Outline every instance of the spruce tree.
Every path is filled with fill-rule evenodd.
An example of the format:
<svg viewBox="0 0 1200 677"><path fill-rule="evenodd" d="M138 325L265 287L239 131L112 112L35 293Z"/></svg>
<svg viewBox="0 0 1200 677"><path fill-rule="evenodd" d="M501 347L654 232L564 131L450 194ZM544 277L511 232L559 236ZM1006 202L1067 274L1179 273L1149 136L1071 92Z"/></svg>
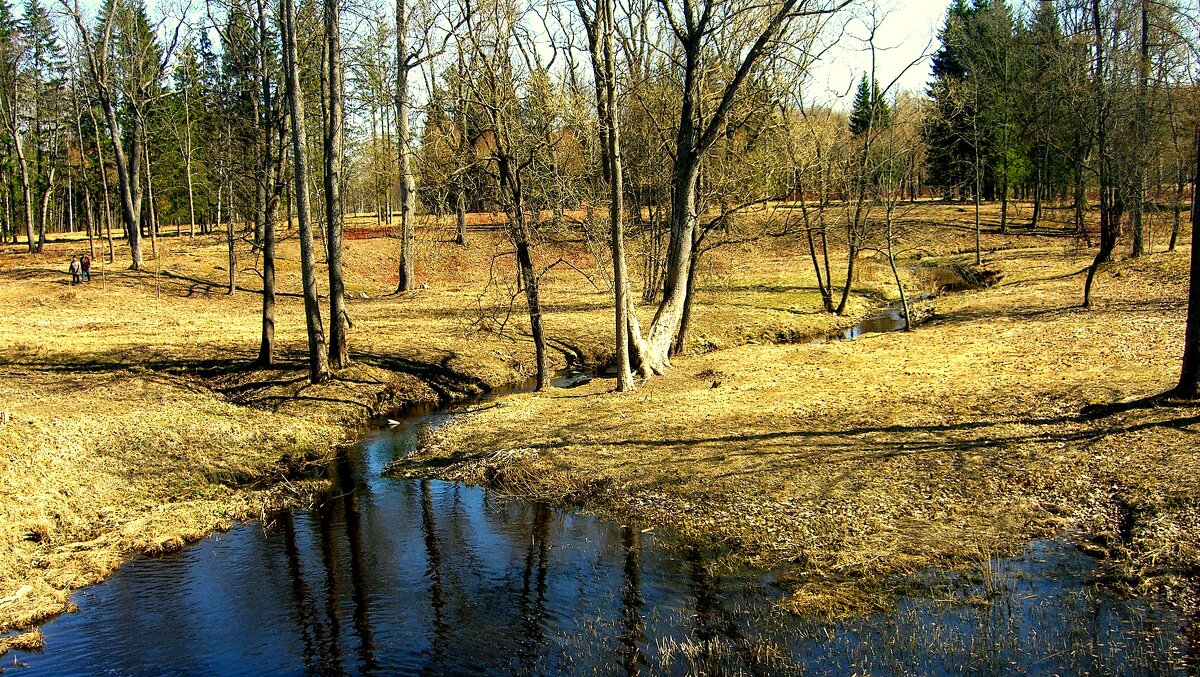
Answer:
<svg viewBox="0 0 1200 677"><path fill-rule="evenodd" d="M856 136L870 129L879 130L891 125L891 109L881 92L877 81L871 82L865 72L861 79L855 98L849 124L850 132Z"/></svg>

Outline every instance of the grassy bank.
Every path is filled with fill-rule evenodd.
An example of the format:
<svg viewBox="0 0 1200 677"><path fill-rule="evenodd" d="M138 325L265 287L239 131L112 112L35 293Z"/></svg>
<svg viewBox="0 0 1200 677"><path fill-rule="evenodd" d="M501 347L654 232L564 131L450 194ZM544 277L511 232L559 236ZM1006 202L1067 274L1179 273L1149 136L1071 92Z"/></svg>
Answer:
<svg viewBox="0 0 1200 677"><path fill-rule="evenodd" d="M939 299L934 319L915 330L829 344L747 346L679 359L674 370L628 394L613 394L611 382L599 380L574 391L515 396L462 418L427 440L421 457L396 469L400 473L444 476L486 484L514 495L579 505L647 525L657 525L728 548L733 560L763 566L794 562L794 608L822 612L859 609L880 602L879 581L928 565L966 567L1039 536L1073 534L1088 551L1105 557L1112 579L1141 593L1162 592L1174 604L1194 613L1200 570L1200 490L1194 479L1200 472L1200 405L1176 403L1137 407L1136 399L1170 389L1178 375L1186 300L1187 254L1165 254L1109 266L1099 277L1094 309L1078 309L1087 251L1045 237L993 238L985 265L1005 275L999 287ZM1080 416L1087 406L1117 402L1130 404Z"/></svg>
<svg viewBox="0 0 1200 677"><path fill-rule="evenodd" d="M247 243L238 243L238 291L227 295L226 248L219 236L163 237L142 272L127 271L128 252L118 244L116 263L108 264L101 241L91 284L71 286L65 271L71 256L88 250L80 236L50 242L43 253L30 256L11 244L0 249L0 407L10 418L0 429L0 643L66 608L69 591L101 579L130 554L166 552L237 521L303 500L323 486L319 480L299 480L321 466L362 420L407 403L450 400L528 378L534 361L519 296L514 307L509 246L497 233L480 231L464 249L426 232L419 239L418 272L427 288L394 295L397 241L389 236L350 240L346 252L353 365L326 384L311 387L305 379L305 339L295 233L284 234L279 258L278 363L271 369L253 369L260 333L257 257ZM795 251L772 241L728 246L705 258L692 346L707 349L774 341L779 336L820 335L847 321L818 312L820 301ZM552 232L538 253L543 266L563 260L544 275L547 330L556 366L603 363L611 351L611 309L601 252ZM865 312L886 288L886 276L864 278L852 302L856 312Z"/></svg>

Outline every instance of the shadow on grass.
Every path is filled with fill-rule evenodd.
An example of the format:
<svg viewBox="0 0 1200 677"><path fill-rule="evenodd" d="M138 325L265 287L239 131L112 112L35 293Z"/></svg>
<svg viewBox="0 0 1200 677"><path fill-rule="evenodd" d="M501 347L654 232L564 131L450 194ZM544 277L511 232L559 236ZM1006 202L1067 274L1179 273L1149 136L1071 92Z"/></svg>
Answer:
<svg viewBox="0 0 1200 677"><path fill-rule="evenodd" d="M597 447L624 457L615 467L638 475L643 464L652 463L656 466L643 490L677 482L681 474L703 473L710 481L757 475L765 462L773 472L813 472L814 465L827 468L825 485L829 490L844 483L860 481L864 473L876 472L881 464L898 458L937 459L938 466L961 468L972 462L965 454L980 454L988 467L1020 466L1026 457L1019 450L1027 445L1045 448L1068 445L1084 449L1111 436L1160 429L1175 430L1188 435L1200 435L1200 402L1178 401L1156 396L1060 416L978 420L947 424L859 426L841 429L834 428L787 430L745 434L739 433L652 438L577 439L571 429L549 431L543 436L556 442L529 445L547 452L563 444L580 448ZM404 470L434 469L458 463L481 460L487 456L487 450L446 459L420 460L405 464ZM731 459L742 459L741 468L706 473L696 469L703 464L723 464ZM639 449L667 449L667 453L619 453ZM1150 413L1133 419L1119 415L1141 409Z"/></svg>
<svg viewBox="0 0 1200 677"><path fill-rule="evenodd" d="M132 370L137 378L161 383L192 392L214 392L239 405L277 410L289 403L307 402L351 405L373 415L387 402L386 394L397 394L395 378L377 379L355 374L352 367L356 363L414 377L433 391L439 403L488 392L492 387L482 379L452 368L458 354L449 351L435 361L424 361L398 356L352 351L352 366L318 385L308 383L307 353L285 351L267 368L256 363L254 354L247 351L222 359L208 358L200 359L178 358L162 355L147 356L132 349L84 357L54 355L0 360L0 368L7 372L5 378L18 378L31 372L56 375L49 384L39 378L38 388L43 391L69 391L80 389L79 377L117 381L130 378Z"/></svg>

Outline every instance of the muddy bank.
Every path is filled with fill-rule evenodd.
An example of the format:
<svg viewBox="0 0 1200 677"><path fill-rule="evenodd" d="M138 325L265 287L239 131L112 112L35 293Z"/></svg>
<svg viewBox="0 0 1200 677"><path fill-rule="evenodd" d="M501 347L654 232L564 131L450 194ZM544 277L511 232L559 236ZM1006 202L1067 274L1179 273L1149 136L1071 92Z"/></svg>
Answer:
<svg viewBox="0 0 1200 677"><path fill-rule="evenodd" d="M1080 416L1086 406L1128 400L1167 390L1177 376L1187 274L1185 255L1163 255L1111 267L1101 277L1101 300L1091 312L1078 309L1080 255L1024 251L995 257L1005 282L990 289L942 300L936 318L910 334L883 334L821 345L750 346L679 360L672 372L622 396L600 381L569 392L521 395L478 411L431 435L418 458L396 471L482 483L517 496L546 499L612 514L638 524L661 525L726 548L736 560L762 567L791 561L800 572L790 604L800 610L853 610L879 595L871 583L933 565L953 568L977 560L980 552L1013 552L1031 539L1071 531L1086 534L1090 550L1104 558L1110 580L1140 594L1157 594L1189 613L1196 611L1200 540L1196 533L1200 450L1192 439L1200 427L1200 406L1191 403L1119 408L1100 416Z"/></svg>

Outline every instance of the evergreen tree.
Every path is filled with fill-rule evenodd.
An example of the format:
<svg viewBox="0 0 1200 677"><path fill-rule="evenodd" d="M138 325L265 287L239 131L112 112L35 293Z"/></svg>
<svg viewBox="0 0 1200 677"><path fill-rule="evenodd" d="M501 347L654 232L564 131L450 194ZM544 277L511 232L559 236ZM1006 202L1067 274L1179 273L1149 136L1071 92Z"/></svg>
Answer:
<svg viewBox="0 0 1200 677"><path fill-rule="evenodd" d="M882 94L877 81L869 81L868 75L864 73L860 81L849 122L849 126L851 133L857 136L871 129L878 130L889 127L891 123L891 108Z"/></svg>
<svg viewBox="0 0 1200 677"><path fill-rule="evenodd" d="M30 179L30 198L38 233L37 250L41 250L46 234L48 203L57 173L66 123L64 93L64 61L54 25L47 10L38 0L27 0L20 26L25 48L23 79L27 88L25 112L30 116L26 122Z"/></svg>
<svg viewBox="0 0 1200 677"><path fill-rule="evenodd" d="M977 113L977 97L967 83L966 25L975 11L963 0L955 0L948 10L945 22L938 34L940 46L931 59L932 81L927 89L932 105L924 133L928 149L927 160L929 183L948 189L973 183L976 146L976 136L973 123Z"/></svg>
<svg viewBox="0 0 1200 677"><path fill-rule="evenodd" d="M11 236L11 242L16 243L18 230L12 206L19 198L19 188L16 175L17 161L15 154L15 116L17 105L18 64L20 56L19 42L16 38L18 23L7 0L0 0L0 118L4 119L0 131L0 177L2 177L5 209L4 231L0 232L0 242Z"/></svg>

